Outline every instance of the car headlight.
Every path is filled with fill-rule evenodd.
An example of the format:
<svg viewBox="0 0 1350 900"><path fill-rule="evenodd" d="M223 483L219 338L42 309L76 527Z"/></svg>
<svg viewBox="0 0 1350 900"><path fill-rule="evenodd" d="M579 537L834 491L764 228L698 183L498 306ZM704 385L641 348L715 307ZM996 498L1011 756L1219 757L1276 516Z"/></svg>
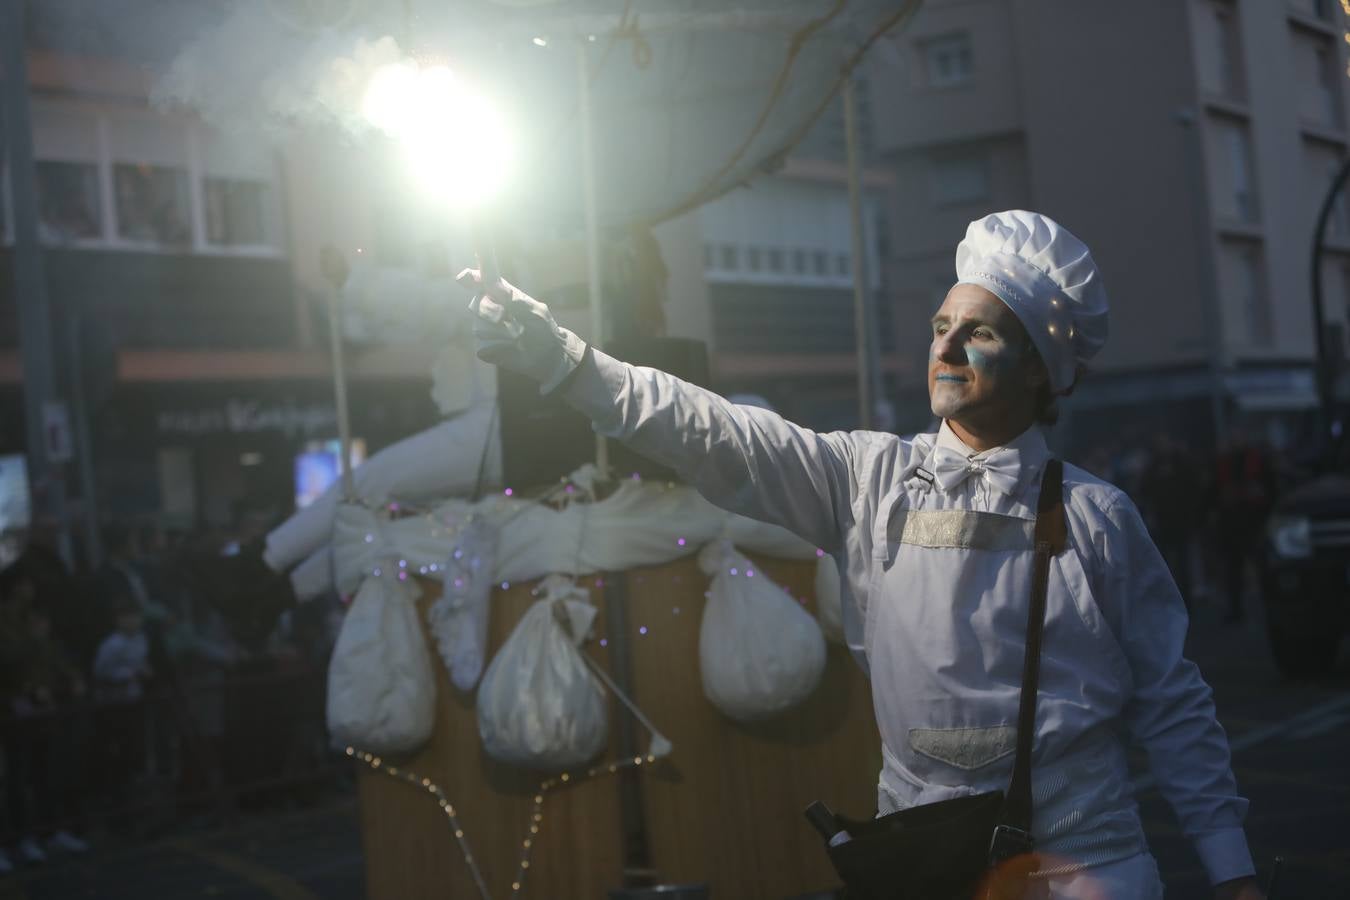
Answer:
<svg viewBox="0 0 1350 900"><path fill-rule="evenodd" d="M1268 522L1266 532L1275 556L1286 559L1299 559L1311 557L1313 550L1311 536L1311 522L1307 516L1274 516Z"/></svg>

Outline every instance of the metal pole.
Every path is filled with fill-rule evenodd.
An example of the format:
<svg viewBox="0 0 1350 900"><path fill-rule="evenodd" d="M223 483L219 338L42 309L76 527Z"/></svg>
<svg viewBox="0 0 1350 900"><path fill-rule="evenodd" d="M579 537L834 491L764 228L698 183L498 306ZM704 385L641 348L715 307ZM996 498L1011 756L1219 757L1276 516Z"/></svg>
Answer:
<svg viewBox="0 0 1350 900"><path fill-rule="evenodd" d="M345 258L339 249L331 245L325 245L320 252L320 268L328 284L327 295L331 360L340 442L340 466L343 498L349 501L356 499L351 461L351 438L346 378L341 331L341 291L346 282L349 272Z"/></svg>
<svg viewBox="0 0 1350 900"><path fill-rule="evenodd" d="M1335 437L1331 433L1335 414L1334 403L1334 373L1332 369L1332 358L1327 346L1323 297L1322 259L1325 233L1335 201L1350 176L1350 159L1346 159L1340 167L1321 205L1314 234L1311 258L1311 290L1314 333L1315 367L1322 426L1325 436Z"/></svg>
<svg viewBox="0 0 1350 900"><path fill-rule="evenodd" d="M594 140L587 46L585 40L577 44L583 191L586 237L587 275L591 324L590 344L596 349L603 349L603 301L600 265L599 240L594 151ZM601 473L608 472L608 450L605 437L596 434L596 464Z"/></svg>
<svg viewBox="0 0 1350 900"><path fill-rule="evenodd" d="M860 427L869 431L873 426L873 395L872 372L875 366L867 297L864 227L862 211L854 89L854 80L851 73L845 76L843 84L843 98L852 248L852 265L856 351L858 356L858 383Z"/></svg>
<svg viewBox="0 0 1350 900"><path fill-rule="evenodd" d="M8 148L9 176L14 217L13 290L19 317L25 412L25 444L34 497L34 523L54 519L58 529L58 542L66 544L65 481L60 465L50 458L44 422L44 408L58 401L48 295L42 251L38 241L38 212L30 117L24 19L24 0L0 0L0 57L3 61L3 111Z"/></svg>
<svg viewBox="0 0 1350 900"><path fill-rule="evenodd" d="M72 416L76 451L78 460L85 543L85 560L92 571L102 564L101 537L98 524L97 486L88 418L88 407L84 393L82 339L82 319L77 313L67 318L67 344Z"/></svg>

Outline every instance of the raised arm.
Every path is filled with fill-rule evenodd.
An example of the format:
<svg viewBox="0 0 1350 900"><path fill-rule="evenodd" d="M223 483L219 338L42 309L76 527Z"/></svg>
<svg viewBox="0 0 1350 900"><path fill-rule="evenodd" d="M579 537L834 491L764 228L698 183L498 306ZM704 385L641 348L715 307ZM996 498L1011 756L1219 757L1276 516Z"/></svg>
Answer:
<svg viewBox="0 0 1350 900"><path fill-rule="evenodd" d="M857 460L867 436L840 432L824 435L802 428L767 410L741 406L658 370L628 365L590 348L573 333L557 325L546 306L502 281L492 297L474 298L475 328L480 358L539 380L542 393L558 392L565 401L591 419L597 432L623 441L640 453L673 468L713 503L734 512L783 526L827 551L836 549L852 516L852 504L857 492Z"/></svg>

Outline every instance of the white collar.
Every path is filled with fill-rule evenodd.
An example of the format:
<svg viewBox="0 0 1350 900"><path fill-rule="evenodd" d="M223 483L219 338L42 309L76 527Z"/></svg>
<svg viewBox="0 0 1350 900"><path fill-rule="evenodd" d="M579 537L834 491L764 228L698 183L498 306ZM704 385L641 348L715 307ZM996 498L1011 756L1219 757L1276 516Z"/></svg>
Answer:
<svg viewBox="0 0 1350 900"><path fill-rule="evenodd" d="M1023 480L1027 473L1036 471L1042 468L1050 453L1043 434L1039 426L1034 424L1011 441L1004 445L983 451L975 451L957 436L947 420L943 419L933 447L928 453L930 469L932 454L938 447L943 447L961 454L969 459L979 459L1000 450L1011 449L1019 451Z"/></svg>

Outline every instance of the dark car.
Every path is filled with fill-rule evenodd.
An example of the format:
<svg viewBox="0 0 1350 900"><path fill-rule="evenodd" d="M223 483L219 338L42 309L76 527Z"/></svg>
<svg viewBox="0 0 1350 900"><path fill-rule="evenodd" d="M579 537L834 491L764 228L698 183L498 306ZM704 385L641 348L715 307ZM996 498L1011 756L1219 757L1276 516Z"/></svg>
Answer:
<svg viewBox="0 0 1350 900"><path fill-rule="evenodd" d="M1342 637L1350 626L1350 475L1326 473L1284 494L1276 505L1266 526L1266 550L1262 563L1262 586L1270 644L1276 665L1291 677L1328 674L1335 664Z"/></svg>

